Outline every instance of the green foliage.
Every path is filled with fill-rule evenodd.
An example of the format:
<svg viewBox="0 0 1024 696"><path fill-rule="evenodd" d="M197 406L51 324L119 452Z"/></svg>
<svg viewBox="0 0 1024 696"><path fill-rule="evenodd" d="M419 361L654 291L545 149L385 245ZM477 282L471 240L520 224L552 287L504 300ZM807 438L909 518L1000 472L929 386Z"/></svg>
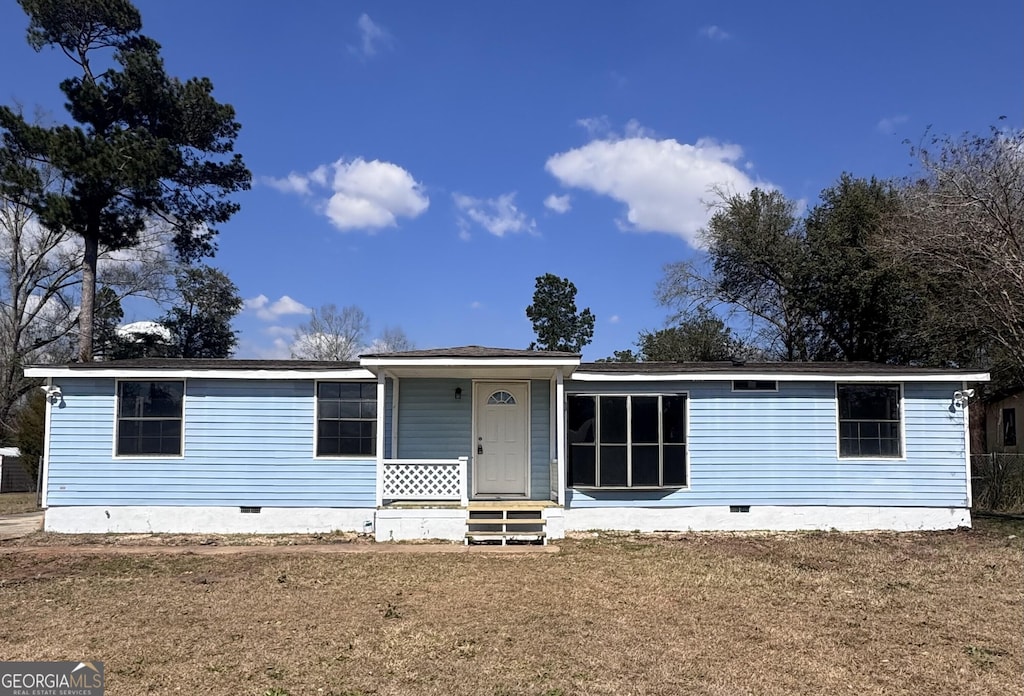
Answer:
<svg viewBox="0 0 1024 696"><path fill-rule="evenodd" d="M96 261L99 249L122 249L134 246L146 225L157 218L174 228L174 247L182 260L192 261L214 253L215 226L227 221L239 208L228 196L250 186L250 174L233 148L239 127L232 107L214 100L212 83L204 77L182 81L165 74L159 43L140 33L142 24L138 11L128 0L18 0L29 17L28 39L33 48L57 47L75 64L78 73L60 83L72 123L49 126L30 124L14 109L0 106L0 191L32 209L46 228L70 230L84 237L85 255L80 321L80 360L92 359ZM59 174L63 186L47 186L36 168L25 162L44 162Z"/></svg>
<svg viewBox="0 0 1024 696"><path fill-rule="evenodd" d="M160 322L171 332L174 346L173 356L185 358L229 358L237 342L237 334L231 327L231 321L242 309L243 301L236 286L223 271L211 266L182 267L176 274L177 290L179 301Z"/></svg>
<svg viewBox="0 0 1024 696"><path fill-rule="evenodd" d="M742 352L742 344L732 336L731 329L719 318L713 315L707 309L703 309L688 317L676 326L656 331L642 331L638 340L639 356L642 361L688 361L705 362L731 360Z"/></svg>
<svg viewBox="0 0 1024 696"><path fill-rule="evenodd" d="M915 334L922 290L914 275L894 260L882 241L899 213L901 200L893 186L875 179L865 180L843 174L835 185L822 191L821 200L803 219L796 215L796 204L777 191L754 190L748 195L732 195L724 197L704 233L709 256L707 267L692 261L668 265L658 291L660 301L686 312L695 307L699 313L721 305L751 322L753 347L763 355L788 360L862 360L903 363L921 359L923 353ZM664 343L672 336L658 335ZM704 354L725 354L713 349Z"/></svg>
<svg viewBox="0 0 1024 696"><path fill-rule="evenodd" d="M588 307L578 313L575 300L577 292L575 285L566 278L561 278L550 273L536 278L533 303L526 308L526 315L532 321L537 340L530 345L531 350L563 351L577 353L581 352L583 347L591 342L594 330L595 318Z"/></svg>
<svg viewBox="0 0 1024 696"><path fill-rule="evenodd" d="M39 389L35 389L28 393L14 417L14 426L6 438L10 445L19 448L22 462L35 481L38 474L38 465L44 450L44 438L46 401L44 393Z"/></svg>

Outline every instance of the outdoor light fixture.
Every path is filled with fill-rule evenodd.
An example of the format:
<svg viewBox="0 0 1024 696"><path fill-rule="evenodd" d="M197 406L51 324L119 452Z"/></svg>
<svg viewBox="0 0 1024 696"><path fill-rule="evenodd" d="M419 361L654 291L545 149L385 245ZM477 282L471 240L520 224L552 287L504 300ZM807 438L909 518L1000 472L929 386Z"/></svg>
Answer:
<svg viewBox="0 0 1024 696"><path fill-rule="evenodd" d="M462 388L460 387L456 387L454 391L454 397L456 401L461 400L462 394Z"/></svg>

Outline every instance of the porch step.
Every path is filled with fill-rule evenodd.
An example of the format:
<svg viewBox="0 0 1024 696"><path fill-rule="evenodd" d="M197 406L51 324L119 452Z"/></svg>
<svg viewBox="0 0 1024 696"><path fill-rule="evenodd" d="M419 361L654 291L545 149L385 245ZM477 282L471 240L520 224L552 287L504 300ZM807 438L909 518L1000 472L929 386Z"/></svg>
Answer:
<svg viewBox="0 0 1024 696"><path fill-rule="evenodd" d="M504 506L488 503L484 505L472 504L468 508L466 544L483 541L500 541L503 546L510 541L538 541L546 545L545 520L543 516L544 505L529 506L518 503Z"/></svg>

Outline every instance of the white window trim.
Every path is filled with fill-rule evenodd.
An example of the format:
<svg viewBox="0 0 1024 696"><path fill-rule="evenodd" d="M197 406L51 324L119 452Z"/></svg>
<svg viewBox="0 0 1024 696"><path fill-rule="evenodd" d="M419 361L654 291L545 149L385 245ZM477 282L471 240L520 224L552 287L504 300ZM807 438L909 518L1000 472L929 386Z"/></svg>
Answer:
<svg viewBox="0 0 1024 696"><path fill-rule="evenodd" d="M690 423L692 403L689 390L680 391L636 392L566 392L566 401L575 396L600 397L630 397L627 401L627 422L631 421L632 397L667 396L684 396L686 404L684 418L685 437L684 448L684 461L686 481L686 486L602 486L598 485L588 486L570 485L566 479L566 488L590 492L603 491L686 491L692 490L691 465L690 456L691 452ZM628 428L627 444L628 479L632 479L632 469L631 464L632 426ZM663 449L663 422L659 418L659 444ZM566 471L568 466L568 452L572 443L566 442ZM595 423L595 447L598 447L596 421ZM566 407L566 418L568 413L568 407ZM676 447L677 443L669 443ZM661 464L663 474L663 458ZM566 427L566 437L569 432Z"/></svg>
<svg viewBox="0 0 1024 696"><path fill-rule="evenodd" d="M167 460L184 459L186 455L185 447L186 443L186 420L188 389L188 380L184 378L116 378L114 394L114 420L112 444L112 458L119 460ZM182 393L181 418L181 431L180 454L175 455L153 454L122 455L118 453L119 428L120 420L119 412L120 400L120 390L119 385L123 382L137 383L166 382L180 382L183 388Z"/></svg>
<svg viewBox="0 0 1024 696"><path fill-rule="evenodd" d="M835 431L836 441L835 448L837 459L842 462L854 462L859 461L882 462L907 461L906 424L906 407L905 386L904 382L886 381L878 381L867 384L860 382L836 381L834 390L835 402L834 414L835 418ZM900 456L895 457L889 456L844 456L840 454L841 446L840 421L839 414L839 387L847 385L854 386L870 386L874 385L895 386L899 387L899 398L898 402L899 418Z"/></svg>
<svg viewBox="0 0 1024 696"><path fill-rule="evenodd" d="M373 385L376 393L377 380L361 379L347 379L329 378L314 380L312 397L313 403L313 417L312 428L313 432L312 443L312 456L314 460L355 461L363 461L376 460L382 457L382 452L366 455L318 455L318 430L319 416L318 389L319 383L353 383ZM379 415L385 404L376 397L378 417L373 420L380 430ZM379 441L380 433L375 433L375 449L381 449Z"/></svg>

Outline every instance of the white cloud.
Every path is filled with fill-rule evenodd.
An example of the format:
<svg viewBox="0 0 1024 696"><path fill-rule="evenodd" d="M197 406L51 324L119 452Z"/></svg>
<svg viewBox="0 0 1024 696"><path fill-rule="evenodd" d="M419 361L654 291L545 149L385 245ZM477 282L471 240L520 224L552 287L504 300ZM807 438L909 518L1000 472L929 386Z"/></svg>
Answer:
<svg viewBox="0 0 1024 696"><path fill-rule="evenodd" d="M514 201L516 193L512 192L499 195L496 199L480 199L457 193L453 193L453 200L460 213L470 220L478 224L493 235L500 237L510 233L529 232L535 232L536 222L517 208Z"/></svg>
<svg viewBox="0 0 1024 696"><path fill-rule="evenodd" d="M771 185L751 178L743 169L743 152L740 146L702 138L691 145L671 139L658 140L643 135L618 139L611 137L592 141L584 146L554 155L546 162L546 170L558 179L561 184L605 195L625 204L627 208L626 220L619 223L623 229L666 233L679 236L696 248L700 245L700 232L710 217L708 204L714 200L716 191L744 194L757 186L771 190Z"/></svg>
<svg viewBox="0 0 1024 696"><path fill-rule="evenodd" d="M311 312L310 308L288 296L284 295L274 302L270 302L269 298L261 294L253 298L245 299L244 304L244 309L254 311L259 318L265 321L274 321L285 315L305 315Z"/></svg>
<svg viewBox="0 0 1024 696"><path fill-rule="evenodd" d="M876 130L881 133L886 135L890 135L894 133L898 126L904 124L909 120L909 116L902 114L891 116L881 118L876 125Z"/></svg>
<svg viewBox="0 0 1024 696"><path fill-rule="evenodd" d="M282 178L266 177L262 177L263 182L279 191L286 193L294 193L302 195L308 195L311 193L310 186L310 179L297 173L293 172L286 177Z"/></svg>
<svg viewBox="0 0 1024 696"><path fill-rule="evenodd" d="M581 118L576 120L576 124L585 130L588 136L592 138L604 137L610 133L612 129L610 121L607 116L601 115L601 116Z"/></svg>
<svg viewBox="0 0 1024 696"><path fill-rule="evenodd" d="M393 45L393 38L384 27L375 22L364 12L357 20L356 25L360 35L360 41L358 45L349 45L350 52L364 59L374 56L382 49L389 48Z"/></svg>
<svg viewBox="0 0 1024 696"><path fill-rule="evenodd" d="M619 315L613 315L608 319L609 323L614 324L618 324L621 320Z"/></svg>
<svg viewBox="0 0 1024 696"><path fill-rule="evenodd" d="M338 229L344 231L359 229L372 231L380 228L397 226L398 217L413 219L423 213L430 205L422 184L416 181L408 171L394 163L358 158L350 161L341 159L329 165L321 165L305 175L293 172L283 179L268 177L262 179L269 185L281 191L315 198L315 207Z"/></svg>
<svg viewBox="0 0 1024 696"><path fill-rule="evenodd" d="M717 25L711 25L700 28L699 33L703 37L713 40L717 40L724 41L732 38L732 33L727 32Z"/></svg>
<svg viewBox="0 0 1024 696"><path fill-rule="evenodd" d="M553 211L559 214L563 214L571 210L571 203L569 194L559 196L551 193L544 201L544 206Z"/></svg>

